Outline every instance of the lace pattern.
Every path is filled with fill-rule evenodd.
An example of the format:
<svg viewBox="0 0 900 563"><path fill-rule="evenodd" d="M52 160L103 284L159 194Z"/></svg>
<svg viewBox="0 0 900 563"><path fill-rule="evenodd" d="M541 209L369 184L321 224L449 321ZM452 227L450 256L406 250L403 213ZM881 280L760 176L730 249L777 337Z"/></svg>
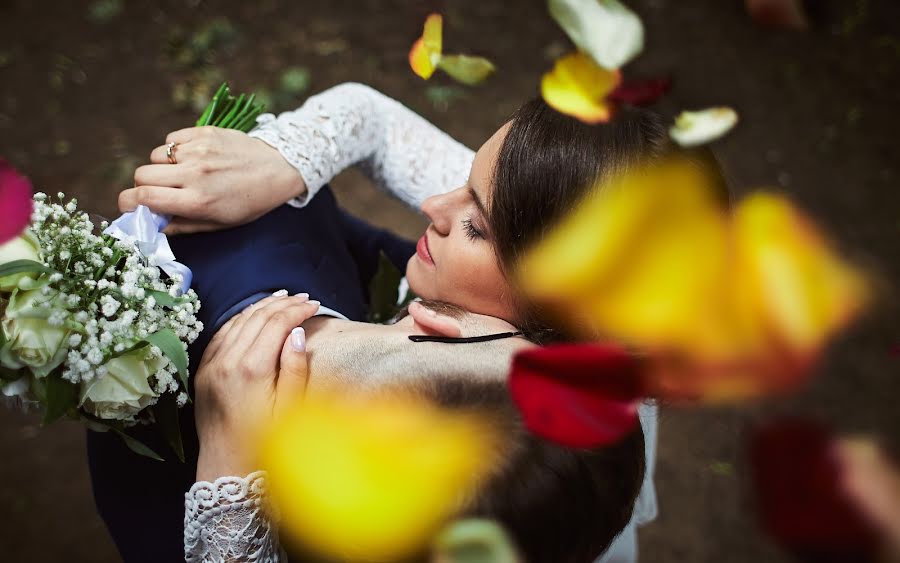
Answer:
<svg viewBox="0 0 900 563"><path fill-rule="evenodd" d="M279 563L288 561L280 546L274 519L265 511L264 504L266 490L265 473L259 471L250 474L246 477L220 477L212 483L204 481L195 483L185 497L184 549L186 562L240 562Z"/></svg>
<svg viewBox="0 0 900 563"><path fill-rule="evenodd" d="M249 134L273 146L303 177L309 191L303 196L290 203L299 207L306 205L319 189L347 167L356 164L382 189L386 190L417 210L427 197L453 190L466 182L474 156L474 152L398 102L363 84L346 83L309 98L302 107L279 115L265 114L258 118L259 126Z"/></svg>

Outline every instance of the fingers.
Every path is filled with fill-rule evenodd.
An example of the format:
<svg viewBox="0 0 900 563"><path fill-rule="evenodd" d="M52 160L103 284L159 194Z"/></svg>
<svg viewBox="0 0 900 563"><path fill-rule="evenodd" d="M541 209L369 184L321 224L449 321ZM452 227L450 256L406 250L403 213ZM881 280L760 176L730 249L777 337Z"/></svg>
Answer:
<svg viewBox="0 0 900 563"><path fill-rule="evenodd" d="M223 354L228 354L231 363L239 363L250 367L255 372L274 371L284 339L291 330L316 313L319 305L316 301L308 302L308 295L302 294L294 297L280 296L269 297L250 307L241 313L222 344Z"/></svg>
<svg viewBox="0 0 900 563"><path fill-rule="evenodd" d="M133 211L138 205L144 205L157 213L191 218L193 220L204 220L207 208L201 195L195 191L157 185L140 185L136 187L124 190L119 195L119 208L121 212Z"/></svg>
<svg viewBox="0 0 900 563"><path fill-rule="evenodd" d="M317 313L319 308L319 303L315 301L289 303L287 297L284 301L272 304L252 315L265 322L258 331L255 339L241 354L254 366L259 366L261 372L276 370L284 342L293 329ZM254 318L250 318L244 329L248 335L254 334L257 324Z"/></svg>
<svg viewBox="0 0 900 563"><path fill-rule="evenodd" d="M152 164L140 166L135 170L134 179L135 186L149 185L181 187L189 173L183 163L174 165L166 163L167 164Z"/></svg>
<svg viewBox="0 0 900 563"><path fill-rule="evenodd" d="M195 127L190 127L171 132L166 136L166 144L174 142L181 144L187 143L200 134L203 128Z"/></svg>
<svg viewBox="0 0 900 563"><path fill-rule="evenodd" d="M280 359L280 367L276 387L276 393L274 409L274 415L279 416L304 395L308 380L308 359L305 350L305 330L301 327L296 327L291 332L288 338L284 341Z"/></svg>

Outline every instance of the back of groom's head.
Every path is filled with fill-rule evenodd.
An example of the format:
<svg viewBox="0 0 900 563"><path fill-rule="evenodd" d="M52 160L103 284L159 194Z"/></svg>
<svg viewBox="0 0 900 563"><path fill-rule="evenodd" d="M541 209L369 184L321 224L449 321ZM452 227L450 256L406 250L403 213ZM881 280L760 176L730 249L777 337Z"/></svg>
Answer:
<svg viewBox="0 0 900 563"><path fill-rule="evenodd" d="M571 449L552 444L534 436L525 429L503 381L475 380L469 378L431 377L412 388L440 406L452 409L474 410L491 413L503 437L497 465L464 506L461 516L490 518L499 522L510 533L527 563L588 563L600 556L629 521L644 477L645 466L643 434L640 427L616 444L594 449Z"/></svg>

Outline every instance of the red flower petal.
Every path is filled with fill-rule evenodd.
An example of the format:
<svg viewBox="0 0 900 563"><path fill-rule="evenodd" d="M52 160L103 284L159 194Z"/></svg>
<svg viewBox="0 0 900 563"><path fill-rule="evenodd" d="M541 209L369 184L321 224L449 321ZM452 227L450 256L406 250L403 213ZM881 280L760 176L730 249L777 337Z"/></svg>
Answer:
<svg viewBox="0 0 900 563"><path fill-rule="evenodd" d="M511 395L522 413L525 424L531 432L550 441L571 447L594 447L614 443L633 429L637 423L637 404L644 394L642 371L636 359L621 347L614 345L561 345L531 349L516 355L513 361L509 381Z"/></svg>
<svg viewBox="0 0 900 563"><path fill-rule="evenodd" d="M622 83L608 96L609 100L634 106L641 107L645 107L653 104L670 90L673 81L668 77L663 78L630 80Z"/></svg>
<svg viewBox="0 0 900 563"><path fill-rule="evenodd" d="M20 234L29 223L32 211L31 185L27 178L18 174L12 166L7 163L4 159L0 158L0 245Z"/></svg>
<svg viewBox="0 0 900 563"><path fill-rule="evenodd" d="M832 436L826 428L813 422L797 419L785 419L770 424L754 433L751 445L750 457L759 513L764 527L774 540L787 549L800 561L820 563L852 561L862 563L875 560L878 547L878 535L844 492L839 462L834 453Z"/></svg>

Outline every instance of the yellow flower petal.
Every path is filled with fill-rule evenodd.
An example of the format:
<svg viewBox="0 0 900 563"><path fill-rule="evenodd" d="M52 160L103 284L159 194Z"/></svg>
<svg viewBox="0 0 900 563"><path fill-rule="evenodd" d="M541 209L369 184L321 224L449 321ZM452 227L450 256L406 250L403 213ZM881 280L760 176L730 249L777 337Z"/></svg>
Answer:
<svg viewBox="0 0 900 563"><path fill-rule="evenodd" d="M739 296L738 304L746 325L748 317L760 317L752 322L765 330L773 345L791 350L796 354L804 355L812 353L859 312L867 301L868 291L864 277L832 251L816 228L785 197L760 191L743 200L734 214L734 235L738 273L735 278Z"/></svg>
<svg viewBox="0 0 900 563"><path fill-rule="evenodd" d="M382 396L370 401L308 398L278 422L264 438L261 450L261 466L268 470L272 499L282 516L283 529L296 540L326 556L343 560L397 560L422 548L459 505L490 463L494 441L491 429L473 415L440 411L418 400Z"/></svg>
<svg viewBox="0 0 900 563"><path fill-rule="evenodd" d="M525 291L537 299L562 307L568 316L589 321L588 333L597 330L643 346L679 343L684 344L711 330L708 312L715 306L709 299L718 292L727 259L726 224L721 208L701 169L686 162L676 162L617 178L596 189L558 228L530 253L520 265L519 278Z"/></svg>
<svg viewBox="0 0 900 563"><path fill-rule="evenodd" d="M552 71L543 76L541 84L542 95L547 104L560 112L577 118L587 123L596 123L608 121L612 114L612 108L605 98L620 84L621 74L617 71L609 71L597 65L585 54L577 52L565 56L557 60Z"/></svg>
<svg viewBox="0 0 900 563"><path fill-rule="evenodd" d="M669 131L671 137L675 142L684 147L689 147L701 145L711 142L727 134L738 122L738 113L730 107L715 107L697 111L684 111L675 119L675 124Z"/></svg>
<svg viewBox="0 0 900 563"><path fill-rule="evenodd" d="M409 60L412 70L419 76L427 80L434 72L441 59L442 47L442 16L438 14L430 14L424 23L423 35L413 45L409 54Z"/></svg>

